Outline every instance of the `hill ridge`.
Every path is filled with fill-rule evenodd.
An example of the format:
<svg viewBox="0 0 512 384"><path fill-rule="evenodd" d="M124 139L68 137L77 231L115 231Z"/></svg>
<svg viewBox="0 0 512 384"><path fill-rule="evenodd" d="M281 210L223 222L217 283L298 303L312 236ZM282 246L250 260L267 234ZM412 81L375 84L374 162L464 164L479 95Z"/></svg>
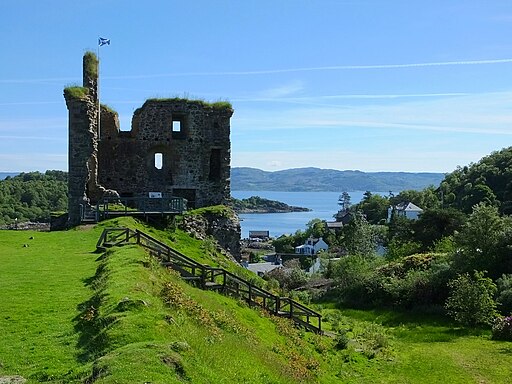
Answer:
<svg viewBox="0 0 512 384"><path fill-rule="evenodd" d="M275 171L265 171L260 169L248 167L233 167L231 171L231 190L299 191L310 192L330 191L334 192L347 191L400 191L410 189L421 190L431 185L438 186L444 177L445 173L423 172L393 172L389 171L375 172L365 172L357 170L345 170L325 169L313 167L297 168Z"/></svg>

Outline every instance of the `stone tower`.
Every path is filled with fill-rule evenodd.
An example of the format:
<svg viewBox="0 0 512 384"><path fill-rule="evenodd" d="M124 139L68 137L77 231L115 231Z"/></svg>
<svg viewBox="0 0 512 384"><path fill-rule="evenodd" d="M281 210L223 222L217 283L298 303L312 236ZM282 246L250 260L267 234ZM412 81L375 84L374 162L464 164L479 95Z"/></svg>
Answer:
<svg viewBox="0 0 512 384"><path fill-rule="evenodd" d="M117 113L106 106L101 106L101 119L98 125L98 102L97 95L98 73L98 60L94 54L89 52L84 55L83 66L83 87L71 87L63 90L69 114L69 225L78 225L83 207L96 204L108 190L114 190L122 197L145 198L151 192L156 192L165 197L177 196L187 199L189 209L226 203L230 196L230 119L234 111L228 102L208 103L198 100L178 99L149 99L133 114L131 131L121 131Z"/></svg>

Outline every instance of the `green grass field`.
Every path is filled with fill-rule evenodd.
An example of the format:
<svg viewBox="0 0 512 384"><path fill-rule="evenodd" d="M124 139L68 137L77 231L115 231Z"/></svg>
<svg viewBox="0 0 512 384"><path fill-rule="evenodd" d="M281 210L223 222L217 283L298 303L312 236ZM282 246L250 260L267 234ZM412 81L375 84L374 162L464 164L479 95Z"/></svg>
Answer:
<svg viewBox="0 0 512 384"><path fill-rule="evenodd" d="M105 225L51 233L0 230L0 376L21 375L31 383L43 382L64 383L319 383L509 383L512 376L512 343L490 341L489 330L468 330L460 328L439 316L404 312L339 309L328 303L317 304L326 317L325 328L343 330L348 342L347 349L335 349L338 339L297 331L285 319L274 319L234 299L193 288L162 268L139 247L129 246L110 250L104 255L95 252L95 243ZM214 250L179 233L169 235L140 225L129 219L120 219L114 225L137 226L169 242L173 239L180 250L205 262L214 262ZM225 260L218 258L217 264L226 264Z"/></svg>

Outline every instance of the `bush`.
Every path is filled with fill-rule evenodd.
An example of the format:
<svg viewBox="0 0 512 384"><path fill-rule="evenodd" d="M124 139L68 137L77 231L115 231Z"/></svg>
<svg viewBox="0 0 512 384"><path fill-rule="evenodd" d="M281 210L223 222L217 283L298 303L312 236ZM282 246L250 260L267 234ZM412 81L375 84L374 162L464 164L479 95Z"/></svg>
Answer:
<svg viewBox="0 0 512 384"><path fill-rule="evenodd" d="M497 300L501 313L512 313L512 274L507 274L509 275L504 274L503 276L496 281L497 286L498 290Z"/></svg>
<svg viewBox="0 0 512 384"><path fill-rule="evenodd" d="M507 317L497 317L493 323L492 332L492 339L497 340L512 341L512 315Z"/></svg>
<svg viewBox="0 0 512 384"><path fill-rule="evenodd" d="M306 284L308 280L308 275L304 271L300 269L300 264L298 260L289 260L284 264L284 268L276 268L270 271L265 274L265 279L269 281L273 279L278 281L281 288L285 291L289 291L297 288L302 286Z"/></svg>
<svg viewBox="0 0 512 384"><path fill-rule="evenodd" d="M421 244L412 241L392 239L389 243L387 248L386 257L389 260L394 260L414 254L421 250Z"/></svg>
<svg viewBox="0 0 512 384"><path fill-rule="evenodd" d="M445 236L447 237L443 237L437 241L435 241L432 250L437 253L448 253L448 254L452 253L456 251L456 246L454 241L453 236Z"/></svg>
<svg viewBox="0 0 512 384"><path fill-rule="evenodd" d="M336 336L335 337L335 348L339 350L343 350L347 348L349 344L350 340L348 336L347 335L347 331L345 330L340 330Z"/></svg>
<svg viewBox="0 0 512 384"><path fill-rule="evenodd" d="M306 305L309 305L311 302L311 295L306 291L291 291L289 297Z"/></svg>
<svg viewBox="0 0 512 384"><path fill-rule="evenodd" d="M338 261L332 264L331 276L334 280L340 302L356 306L363 306L374 302L377 298L373 290L375 283L375 271L381 260L377 258L350 255L342 258Z"/></svg>
<svg viewBox="0 0 512 384"><path fill-rule="evenodd" d="M401 307L410 308L417 304L430 304L433 296L431 282L430 284L431 277L429 271L409 270L403 278L395 277L389 279L383 288L388 294L393 304Z"/></svg>
<svg viewBox="0 0 512 384"><path fill-rule="evenodd" d="M420 305L443 304L448 294L447 284L451 276L450 267L444 254L427 253L429 254L417 254L406 257L399 260L390 262L378 268L373 281L378 282L377 288L380 288L382 292L379 295L383 304L388 305L389 304L407 308L411 308ZM375 296L375 289L373 293Z"/></svg>
<svg viewBox="0 0 512 384"><path fill-rule="evenodd" d="M469 326L491 324L497 313L496 309L497 305L493 298L496 293L497 288L492 279L484 277L484 271L474 271L473 276L468 273L460 275L455 279L449 282L448 286L450 287L451 291L445 305L449 315L455 319L459 323Z"/></svg>

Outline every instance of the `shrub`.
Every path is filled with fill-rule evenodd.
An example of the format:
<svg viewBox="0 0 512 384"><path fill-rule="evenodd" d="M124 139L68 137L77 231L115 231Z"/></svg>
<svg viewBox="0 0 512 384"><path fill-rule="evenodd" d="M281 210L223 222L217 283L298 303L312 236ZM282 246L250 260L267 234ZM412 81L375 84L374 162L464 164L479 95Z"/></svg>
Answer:
<svg viewBox="0 0 512 384"><path fill-rule="evenodd" d="M355 332L355 341L359 346L358 350L369 359L375 358L379 355L386 355L390 353L392 348L390 342L389 337L385 329L381 325L374 323L368 323L363 329L358 332Z"/></svg>
<svg viewBox="0 0 512 384"><path fill-rule="evenodd" d="M381 290L380 297L383 305L389 304L409 308L420 305L443 304L448 294L447 284L450 279L451 274L449 264L445 261L446 257L441 254L430 253L426 254L417 254L406 257L399 260L390 262L378 268L373 281L377 283L376 288ZM374 297L376 293L374 289L373 293Z"/></svg>
<svg viewBox="0 0 512 384"><path fill-rule="evenodd" d="M447 237L443 237L437 241L435 241L433 245L432 250L437 253L451 253L455 252L456 248L455 242L454 241L453 236L445 236Z"/></svg>
<svg viewBox="0 0 512 384"><path fill-rule="evenodd" d="M311 295L306 291L291 291L289 297L293 299L294 300L301 302L304 304L309 305L311 302Z"/></svg>
<svg viewBox="0 0 512 384"><path fill-rule="evenodd" d="M512 313L512 274L503 274L501 278L499 278L496 282L498 290L497 300L499 308L502 313Z"/></svg>
<svg viewBox="0 0 512 384"><path fill-rule="evenodd" d="M497 340L512 341L512 315L507 317L497 317L493 323L492 332L492 339Z"/></svg>
<svg viewBox="0 0 512 384"><path fill-rule="evenodd" d="M375 270L381 260L375 258L356 255L354 256L350 255L342 258L338 261L333 263L331 275L334 280L340 302L356 306L362 306L375 301L376 297L373 292L375 281Z"/></svg>
<svg viewBox="0 0 512 384"><path fill-rule="evenodd" d="M335 337L335 348L339 350L343 350L347 348L349 344L350 340L348 336L347 335L347 331L345 330L340 330L336 336Z"/></svg>
<svg viewBox="0 0 512 384"><path fill-rule="evenodd" d="M412 241L392 239L388 245L386 256L387 260L394 260L414 254L421 250L421 244Z"/></svg>
<svg viewBox="0 0 512 384"><path fill-rule="evenodd" d="M304 271L300 269L300 264L298 260L291 260L285 263L284 268L276 268L270 271L265 274L265 279L269 280L273 279L278 281L281 288L286 291L292 290L302 286L308 281L308 275Z"/></svg>
<svg viewBox="0 0 512 384"><path fill-rule="evenodd" d="M447 283L451 291L445 305L449 315L453 317L458 322L465 325L472 326L480 324L491 324L497 313L496 309L497 305L493 298L497 290L497 288L492 279L484 277L484 271L474 271L473 276L468 273L460 275L455 279Z"/></svg>

